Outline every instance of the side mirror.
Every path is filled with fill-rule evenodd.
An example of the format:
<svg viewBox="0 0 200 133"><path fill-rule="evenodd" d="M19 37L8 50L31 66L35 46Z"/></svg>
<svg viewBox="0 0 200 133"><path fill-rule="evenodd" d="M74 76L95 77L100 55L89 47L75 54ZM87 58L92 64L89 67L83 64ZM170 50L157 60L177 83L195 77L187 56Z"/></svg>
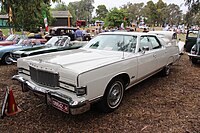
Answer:
<svg viewBox="0 0 200 133"><path fill-rule="evenodd" d="M149 49L149 46L143 46L142 49L144 51L149 51L150 47Z"/></svg>
<svg viewBox="0 0 200 133"><path fill-rule="evenodd" d="M150 48L149 47L149 46L144 46L142 47L142 51L143 55L147 50L148 52Z"/></svg>

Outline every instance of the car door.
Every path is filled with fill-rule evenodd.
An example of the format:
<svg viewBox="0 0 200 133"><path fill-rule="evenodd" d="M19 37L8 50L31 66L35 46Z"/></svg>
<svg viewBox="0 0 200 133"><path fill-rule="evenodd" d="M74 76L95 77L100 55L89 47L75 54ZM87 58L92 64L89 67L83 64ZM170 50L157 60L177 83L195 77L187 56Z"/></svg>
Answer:
<svg viewBox="0 0 200 133"><path fill-rule="evenodd" d="M167 61L166 54L167 52L165 47L161 45L161 43L157 37L155 36L148 36L149 41L151 42L152 48L152 53L153 53L156 65L155 69L157 70L161 68L166 65Z"/></svg>
<svg viewBox="0 0 200 133"><path fill-rule="evenodd" d="M144 35L146 36L141 36L139 40L139 45L138 43L139 47L138 52L139 53L138 58L138 77L137 79L139 80L149 75L155 71L157 67L157 63L156 58L154 53L156 53L152 50L152 46L150 41L148 37L148 35ZM143 49L146 48L145 50Z"/></svg>
<svg viewBox="0 0 200 133"><path fill-rule="evenodd" d="M137 36L128 36L128 35L123 37L123 59L124 59L123 63L123 67L124 67L126 72L129 74L130 80L130 84L132 84L136 81L137 77L137 54L134 52L136 52Z"/></svg>

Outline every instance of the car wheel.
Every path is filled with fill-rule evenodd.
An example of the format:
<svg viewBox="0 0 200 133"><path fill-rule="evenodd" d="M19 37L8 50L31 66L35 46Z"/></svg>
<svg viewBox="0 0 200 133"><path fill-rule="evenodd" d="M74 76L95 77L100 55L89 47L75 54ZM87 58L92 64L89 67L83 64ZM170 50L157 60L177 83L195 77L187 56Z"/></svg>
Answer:
<svg viewBox="0 0 200 133"><path fill-rule="evenodd" d="M10 58L10 54L8 53L4 55L2 59L2 63L6 65L8 65L12 64L12 61L8 58Z"/></svg>
<svg viewBox="0 0 200 133"><path fill-rule="evenodd" d="M171 67L170 63L169 65L167 65L162 69L161 74L163 76L168 76L170 73Z"/></svg>
<svg viewBox="0 0 200 133"><path fill-rule="evenodd" d="M193 64L197 64L197 62L198 60L194 58L191 58Z"/></svg>
<svg viewBox="0 0 200 133"><path fill-rule="evenodd" d="M124 82L119 78L115 78L117 79L112 80L108 85L106 89L105 93L102 100L101 100L99 104L100 110L104 112L104 113L108 113L112 112L119 107L120 104L123 98L125 88L124 90Z"/></svg>

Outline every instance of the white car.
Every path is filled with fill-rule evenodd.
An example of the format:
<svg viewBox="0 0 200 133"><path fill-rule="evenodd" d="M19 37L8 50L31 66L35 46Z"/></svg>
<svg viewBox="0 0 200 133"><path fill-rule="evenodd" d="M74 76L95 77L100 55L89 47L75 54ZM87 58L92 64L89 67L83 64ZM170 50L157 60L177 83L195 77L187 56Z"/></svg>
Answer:
<svg viewBox="0 0 200 133"><path fill-rule="evenodd" d="M179 57L179 51L177 46L171 45L165 45L165 41L154 34L131 32L106 32L98 35L82 48L78 49L52 53L43 55L21 58L17 61L18 75L13 76L13 79L16 79L22 83L22 90L28 90L45 95L47 103L62 111L73 115L83 113L90 109L92 103L97 102L100 108L104 112L111 112L118 108L123 98L125 90L156 73L160 72L164 75L168 75L170 72L170 67Z"/></svg>
<svg viewBox="0 0 200 133"><path fill-rule="evenodd" d="M185 42L184 42L179 39L179 41L177 41L177 33L173 31L150 31L147 33L154 34L155 34L159 36L169 45L177 45L179 48L179 52L181 56L184 52L184 48Z"/></svg>

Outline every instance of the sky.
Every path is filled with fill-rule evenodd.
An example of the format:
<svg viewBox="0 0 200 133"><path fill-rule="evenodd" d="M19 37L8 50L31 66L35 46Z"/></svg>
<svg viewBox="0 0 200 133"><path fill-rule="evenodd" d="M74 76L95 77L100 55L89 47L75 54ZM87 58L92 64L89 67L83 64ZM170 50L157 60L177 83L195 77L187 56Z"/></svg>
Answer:
<svg viewBox="0 0 200 133"><path fill-rule="evenodd" d="M114 7L119 7L123 5L129 3L127 2L136 3L140 3L142 2L146 4L149 0L94 0L94 4L95 8L99 5L104 5L108 8L106 9L112 9ZM168 4L173 3L177 5L181 6L181 11L182 9L184 13L187 11L187 7L184 6L184 0L164 0L162 1ZM68 6L69 2L79 1L81 0L61 0L61 1L66 3ZM151 0L155 3L156 3L159 1L157 0Z"/></svg>

